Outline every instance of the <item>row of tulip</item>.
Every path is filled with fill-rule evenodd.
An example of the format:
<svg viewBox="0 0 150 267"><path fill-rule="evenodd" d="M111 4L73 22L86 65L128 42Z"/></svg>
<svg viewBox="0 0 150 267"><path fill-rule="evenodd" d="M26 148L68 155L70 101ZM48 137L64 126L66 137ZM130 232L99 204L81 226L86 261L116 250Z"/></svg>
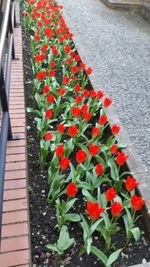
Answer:
<svg viewBox="0 0 150 267"><path fill-rule="evenodd" d="M77 223L83 229L83 240L84 244L81 249L80 253L94 254L105 266L109 267L118 257L123 248L116 248L112 241L113 236L117 234L119 230L120 222L123 221L126 233L127 243L132 237L137 241L140 237L140 230L135 224L137 219L136 212L142 209L145 202L141 197L136 194L135 190L138 184L137 179L133 177L129 171L123 171L128 156L120 150L125 146L117 143L116 137L120 130L120 126L115 124L110 126L106 113L107 108L112 104L112 100L105 96L104 92L100 89L95 91L90 85L88 77L93 71L91 67L87 67L80 57L76 50L72 39L73 35L69 30L62 16L62 11L63 7L52 0L26 0L24 3L24 21L26 29L30 32L30 42L33 56L32 61L32 66L34 77L34 85L33 92L36 102L36 108L28 108L28 111L34 113L40 140L40 160L41 168L46 168L48 165L48 185L49 191L47 200L49 205L52 205L55 201L57 222L57 227L60 234L56 244L48 244L47 247L61 255L75 242L75 238L70 238L69 231L69 226L73 223ZM95 247L92 236L96 231L105 243L104 249ZM82 201L83 209L82 215L78 211L78 200ZM72 212L74 207L76 212ZM107 133L109 128L109 137Z"/></svg>

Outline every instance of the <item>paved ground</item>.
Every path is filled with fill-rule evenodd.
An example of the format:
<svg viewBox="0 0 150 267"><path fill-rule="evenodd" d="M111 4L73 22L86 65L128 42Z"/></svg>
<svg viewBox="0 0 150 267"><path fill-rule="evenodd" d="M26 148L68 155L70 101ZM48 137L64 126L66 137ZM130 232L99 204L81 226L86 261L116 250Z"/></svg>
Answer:
<svg viewBox="0 0 150 267"><path fill-rule="evenodd" d="M145 165L145 169L150 173L150 154L149 150L150 146L150 25L138 15L132 12L118 11L109 9L102 3L98 0L78 0L74 1L70 0L58 0L64 7L64 15L68 25L74 34L74 39L78 50L82 58L86 63L94 68L94 72L91 76L92 81L96 89L103 88L105 91L113 100L116 113L119 117L129 137L131 142L134 146L135 150L142 160Z"/></svg>

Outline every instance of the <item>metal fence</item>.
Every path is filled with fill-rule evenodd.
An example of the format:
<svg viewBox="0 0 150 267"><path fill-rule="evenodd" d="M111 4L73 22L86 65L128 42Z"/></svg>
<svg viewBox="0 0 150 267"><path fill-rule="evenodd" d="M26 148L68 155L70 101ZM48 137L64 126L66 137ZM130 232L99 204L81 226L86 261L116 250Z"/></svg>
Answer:
<svg viewBox="0 0 150 267"><path fill-rule="evenodd" d="M14 0L6 0L1 2L1 12L3 13L2 17L2 21L0 37L0 240L1 238L2 213L3 207L3 200L4 182L5 166L6 154L7 140L11 140L13 138L11 130L11 126L9 112L9 95L10 83L11 61L13 59L15 59L14 42L14 37L13 28L16 27L15 12L15 7Z"/></svg>

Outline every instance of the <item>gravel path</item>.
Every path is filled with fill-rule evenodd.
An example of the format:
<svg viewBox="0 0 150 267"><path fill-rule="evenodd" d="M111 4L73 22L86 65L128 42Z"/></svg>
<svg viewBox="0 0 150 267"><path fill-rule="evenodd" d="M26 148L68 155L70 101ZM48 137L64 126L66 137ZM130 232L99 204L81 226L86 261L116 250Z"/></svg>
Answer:
<svg viewBox="0 0 150 267"><path fill-rule="evenodd" d="M150 174L150 88L150 25L138 15L132 12L118 11L109 9L98 0L64 0L58 0L64 7L64 15L69 27L74 34L74 40L81 57L88 66L92 66L94 69L91 79L95 89L103 88L104 90L113 100L115 111L128 135L131 142L134 146L136 152L142 160L146 169Z"/></svg>

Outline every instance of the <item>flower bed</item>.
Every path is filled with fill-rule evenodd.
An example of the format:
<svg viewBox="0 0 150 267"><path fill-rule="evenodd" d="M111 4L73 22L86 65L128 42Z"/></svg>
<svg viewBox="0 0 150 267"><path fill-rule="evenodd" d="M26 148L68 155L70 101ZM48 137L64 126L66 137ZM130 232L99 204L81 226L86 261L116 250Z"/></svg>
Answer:
<svg viewBox="0 0 150 267"><path fill-rule="evenodd" d="M125 145L118 144L116 137L120 130L119 124L110 126L105 111L111 105L112 100L104 95L102 90L94 91L87 75L91 74L92 68L86 66L81 60L76 50L70 33L61 14L62 7L51 1L39 1L29 0L24 2L24 19L25 27L29 31L32 54L25 54L32 58L33 81L33 97L27 92L28 99L31 104L27 111L32 112L29 117L32 132L29 133L29 143L32 147L29 164L33 169L28 171L32 178L30 191L31 199L31 224L33 221L33 248L34 262L43 266L59 266L64 263L70 266L102 266L111 266L116 261L120 254L127 260L125 252L131 249L131 257L134 250L127 246L132 239L139 240L141 235L137 221L136 211L143 209L144 201L135 191L138 183L126 166L127 156L121 150ZM40 163L38 159L38 152L40 156ZM148 250L148 243L144 246ZM134 251L138 251L135 244ZM35 137L34 148L32 143ZM32 119L36 121L36 127ZM27 72L31 72L28 67Z"/></svg>

